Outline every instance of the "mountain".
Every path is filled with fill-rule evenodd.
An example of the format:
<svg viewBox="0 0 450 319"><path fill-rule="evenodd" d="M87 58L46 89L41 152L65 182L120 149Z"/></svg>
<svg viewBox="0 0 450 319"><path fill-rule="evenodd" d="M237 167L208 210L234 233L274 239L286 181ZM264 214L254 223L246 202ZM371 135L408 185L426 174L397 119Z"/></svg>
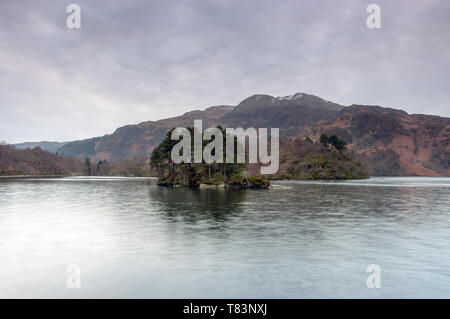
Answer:
<svg viewBox="0 0 450 319"><path fill-rule="evenodd" d="M233 107L229 106L215 106L202 111L194 111L188 112L180 116L156 121L149 121L134 125L129 125L119 128L112 134L94 138L72 142L65 145L58 150L61 155L83 158L89 157L94 160L102 160L115 161L136 156L148 156L152 149L162 141L168 130L174 127L185 126L192 126L195 119L202 119L205 125L218 125L216 120L221 118L225 114L232 111Z"/></svg>
<svg viewBox="0 0 450 319"><path fill-rule="evenodd" d="M56 142L42 141L40 142L27 142L23 143L13 144L14 147L18 149L25 149L29 148L32 149L36 147L38 147L42 149L43 150L55 153L57 152L59 148L63 147L68 142Z"/></svg>
<svg viewBox="0 0 450 319"><path fill-rule="evenodd" d="M202 119L204 128L219 125L226 127L241 127L245 128L278 127L282 138L291 139L303 139L308 136L315 141L319 141L321 133L334 134L346 141L351 151L369 168L371 175L400 175L449 176L450 146L450 119L431 115L409 114L404 111L377 106L357 105L345 106L330 102L316 96L303 93L297 93L291 96L275 97L269 95L257 94L245 99L236 106L218 106L210 107L202 111L198 110L188 112L180 116L156 121L143 122L136 125L129 125L119 128L112 134L85 140L69 142L57 150L63 155L83 158L89 157L94 161L102 160L115 161L136 156L148 157L154 147L160 143L169 129L180 126L192 126L195 119ZM284 147L300 147L286 142Z"/></svg>
<svg viewBox="0 0 450 319"><path fill-rule="evenodd" d="M73 173L82 173L84 170L84 163L79 159L71 158L67 158L45 151L38 147L32 149L28 148L23 150L17 149L13 146L9 145L0 145L0 176L5 175L69 175Z"/></svg>
<svg viewBox="0 0 450 319"><path fill-rule="evenodd" d="M228 127L241 127L245 128L250 127L260 128L279 127L281 136L295 136L303 132L305 128L321 120L330 120L336 117L337 115L344 107L334 103L326 101L318 97L302 93L298 93L291 96L279 97L278 98L267 95L254 95L244 100L235 107L232 112L226 114L218 121Z"/></svg>
<svg viewBox="0 0 450 319"><path fill-rule="evenodd" d="M76 141L66 144L58 150L62 155L84 158L89 157L95 160L106 159L110 161L116 161L124 158L136 156L148 156L152 149L160 143L169 129L181 126L192 126L195 119L202 119L204 128L219 125L226 127L253 127L257 128L266 127L279 127L281 136L295 136L302 133L306 128L322 120L330 120L336 117L344 107L340 105L326 101L316 96L300 93L289 96L276 98L268 95L254 95L244 100L236 106L214 106L201 111L197 110L186 113L180 116L156 121L143 122L136 125L130 125L119 128L112 134L85 140Z"/></svg>
<svg viewBox="0 0 450 319"><path fill-rule="evenodd" d="M450 118L429 115L409 114L405 111L377 106L353 105L343 109L333 121L321 121L308 130L309 135L314 139L318 139L322 133L337 135L348 143L348 147L356 152L369 168L371 175L389 175L450 176Z"/></svg>

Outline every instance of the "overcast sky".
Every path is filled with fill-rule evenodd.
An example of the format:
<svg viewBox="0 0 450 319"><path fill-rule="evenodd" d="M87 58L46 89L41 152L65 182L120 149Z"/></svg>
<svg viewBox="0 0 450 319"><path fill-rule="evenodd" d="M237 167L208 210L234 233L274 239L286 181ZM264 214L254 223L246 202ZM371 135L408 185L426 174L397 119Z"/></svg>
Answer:
<svg viewBox="0 0 450 319"><path fill-rule="evenodd" d="M281 96L301 92L310 93L341 104L373 104L403 109L409 112L450 116L450 0L381 0L360 1L206 0L202 1L76 0L0 0L0 140L11 142L50 140L62 141L86 138L110 133L120 126L175 116L190 110L225 104L235 105L248 96L259 93ZM71 2L81 5L81 29L69 29L66 25L66 8ZM372 2L381 6L381 29L369 29L366 25L366 8Z"/></svg>

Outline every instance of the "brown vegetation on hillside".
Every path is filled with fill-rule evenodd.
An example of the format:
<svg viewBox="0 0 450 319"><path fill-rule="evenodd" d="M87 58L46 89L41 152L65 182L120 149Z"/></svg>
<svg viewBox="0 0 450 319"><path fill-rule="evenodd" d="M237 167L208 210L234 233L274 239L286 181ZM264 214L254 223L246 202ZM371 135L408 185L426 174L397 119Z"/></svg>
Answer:
<svg viewBox="0 0 450 319"><path fill-rule="evenodd" d="M38 147L31 149L20 150L8 145L0 145L0 175L70 175L74 173L82 173L84 168L83 163L80 159L70 158L65 157L45 151Z"/></svg>
<svg viewBox="0 0 450 319"><path fill-rule="evenodd" d="M335 120L320 122L307 131L316 140L324 132L331 134L337 134L347 142L349 148L359 155L363 162L368 166L371 175L386 176L398 175L437 176L450 176L450 119L438 116L410 114L403 111L375 106L358 106L354 105L344 109Z"/></svg>

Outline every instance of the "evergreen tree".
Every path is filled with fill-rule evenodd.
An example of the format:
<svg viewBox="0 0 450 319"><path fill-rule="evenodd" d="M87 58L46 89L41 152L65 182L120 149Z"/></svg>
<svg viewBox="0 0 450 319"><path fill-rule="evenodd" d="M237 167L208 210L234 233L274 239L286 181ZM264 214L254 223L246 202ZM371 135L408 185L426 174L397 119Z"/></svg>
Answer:
<svg viewBox="0 0 450 319"><path fill-rule="evenodd" d="M85 160L84 164L86 168L87 175L90 176L92 173L91 163L89 158L88 156Z"/></svg>

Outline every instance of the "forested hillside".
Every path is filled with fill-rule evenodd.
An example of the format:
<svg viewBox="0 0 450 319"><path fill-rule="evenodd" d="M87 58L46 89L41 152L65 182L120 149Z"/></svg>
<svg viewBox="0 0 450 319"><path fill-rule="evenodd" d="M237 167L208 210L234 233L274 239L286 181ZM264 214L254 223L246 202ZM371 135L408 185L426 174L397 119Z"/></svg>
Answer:
<svg viewBox="0 0 450 319"><path fill-rule="evenodd" d="M0 145L0 176L11 175L70 175L76 173L82 174L85 169L83 162L79 159L69 157L65 157L45 151L38 147L31 149L30 148L21 150L9 145Z"/></svg>

